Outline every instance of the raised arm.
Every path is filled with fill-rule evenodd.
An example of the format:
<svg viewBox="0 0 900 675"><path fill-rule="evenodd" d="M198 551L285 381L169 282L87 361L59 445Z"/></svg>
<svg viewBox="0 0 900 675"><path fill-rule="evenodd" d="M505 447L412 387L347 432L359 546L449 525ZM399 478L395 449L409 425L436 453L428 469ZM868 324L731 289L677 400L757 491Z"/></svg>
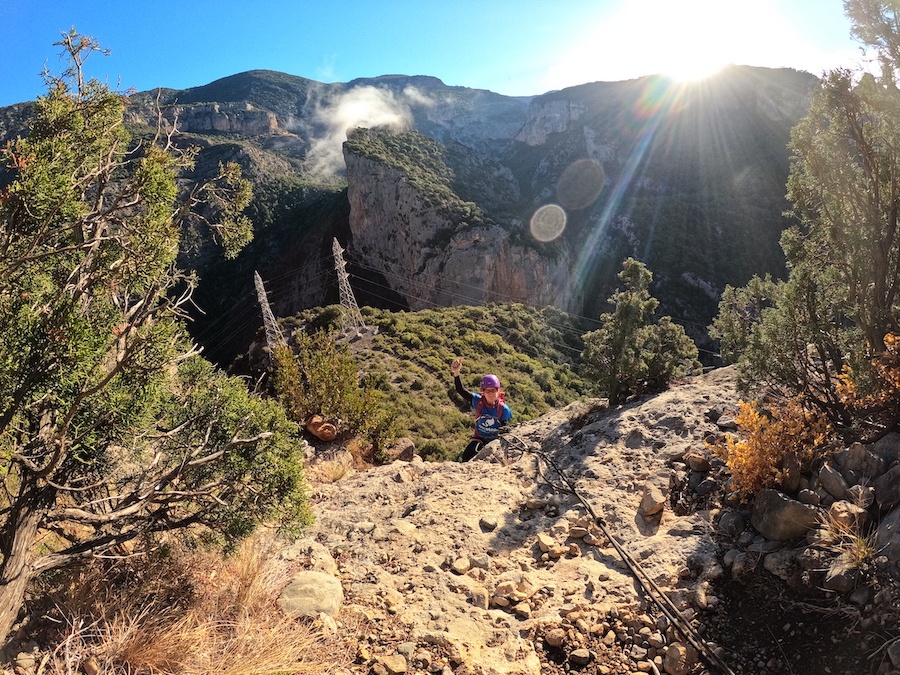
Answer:
<svg viewBox="0 0 900 675"><path fill-rule="evenodd" d="M462 364L461 359L456 358L451 365L451 372L454 378L454 383L456 391L462 397L471 405L473 393L467 390L466 390L461 381L460 375Z"/></svg>

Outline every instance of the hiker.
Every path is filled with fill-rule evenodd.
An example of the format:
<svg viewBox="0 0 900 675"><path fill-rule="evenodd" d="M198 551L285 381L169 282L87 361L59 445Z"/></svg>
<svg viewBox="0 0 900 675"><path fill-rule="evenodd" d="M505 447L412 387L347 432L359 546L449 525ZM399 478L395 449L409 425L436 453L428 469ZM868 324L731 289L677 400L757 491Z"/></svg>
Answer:
<svg viewBox="0 0 900 675"><path fill-rule="evenodd" d="M466 462L470 460L480 451L484 444L497 438L502 427L506 426L512 416L512 412L504 400L504 393L501 388L500 382L495 374L487 374L482 378L481 383L480 393L471 392L465 389L460 378L462 360L458 358L451 363L451 371L453 375L456 390L471 406L475 413L475 426L472 438L462 454L461 461Z"/></svg>

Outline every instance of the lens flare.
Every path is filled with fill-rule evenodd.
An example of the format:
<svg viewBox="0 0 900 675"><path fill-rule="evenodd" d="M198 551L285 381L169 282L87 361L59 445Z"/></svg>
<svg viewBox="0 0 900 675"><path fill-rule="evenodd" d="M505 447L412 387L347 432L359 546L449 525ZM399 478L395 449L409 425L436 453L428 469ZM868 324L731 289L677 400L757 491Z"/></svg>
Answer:
<svg viewBox="0 0 900 675"><path fill-rule="evenodd" d="M555 204L547 204L537 209L533 215L530 222L530 230L533 237L537 240L543 242L549 242L554 240L561 235L566 225L567 219L566 213L563 208Z"/></svg>
<svg viewBox="0 0 900 675"><path fill-rule="evenodd" d="M574 210L586 208L596 201L605 183L605 173L601 165L591 159L579 159L564 170L557 184L557 196L560 203L565 209Z"/></svg>

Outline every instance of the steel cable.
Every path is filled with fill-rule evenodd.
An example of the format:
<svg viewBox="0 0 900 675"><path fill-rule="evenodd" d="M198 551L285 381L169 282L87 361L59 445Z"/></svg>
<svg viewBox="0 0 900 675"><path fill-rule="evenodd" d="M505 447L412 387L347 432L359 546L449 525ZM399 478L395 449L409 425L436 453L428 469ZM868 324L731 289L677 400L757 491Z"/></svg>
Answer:
<svg viewBox="0 0 900 675"><path fill-rule="evenodd" d="M549 479L538 469L539 474L555 490L574 495L606 537L643 589L647 596L660 610L699 654L707 660L708 665L719 669L725 675L736 675L715 651L711 649L695 629L682 617L680 612L671 600L613 535L609 529L603 516L597 514L589 502L577 489L571 480L545 451L531 447L520 438L506 431L500 438L508 443L517 442L521 451L533 454L552 468L566 487L562 488Z"/></svg>

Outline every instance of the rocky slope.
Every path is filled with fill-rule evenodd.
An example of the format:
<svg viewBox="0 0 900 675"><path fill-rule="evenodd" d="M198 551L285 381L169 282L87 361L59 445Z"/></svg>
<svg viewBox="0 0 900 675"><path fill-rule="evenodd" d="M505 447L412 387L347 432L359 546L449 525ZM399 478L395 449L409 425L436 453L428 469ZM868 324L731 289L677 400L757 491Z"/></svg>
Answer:
<svg viewBox="0 0 900 675"><path fill-rule="evenodd" d="M309 537L283 552L285 560L305 566L281 599L285 611L317 615L325 627L360 642L356 662L334 665L337 673L420 673L504 675L570 672L603 673L664 672L673 675L714 671L717 656L736 673L889 673L900 666L900 643L887 640L897 632L889 610L898 600L894 559L894 583L879 600L867 592L827 606L838 609L810 615L798 611L799 601L787 601L776 567L762 562L777 551L792 550L788 542L769 541L750 526L745 514L722 507L721 462L709 456L704 440L729 428L738 398L731 369L721 369L683 383L656 397L608 411L596 402L580 404L514 427L510 435L469 464L427 464L415 459L356 473L339 450L322 449L310 458L317 523ZM698 651L640 584L608 538L618 541L701 637ZM540 453L559 465L607 528L604 533L575 496L557 488L564 485ZM767 591L760 597L753 593L761 584Z"/></svg>

